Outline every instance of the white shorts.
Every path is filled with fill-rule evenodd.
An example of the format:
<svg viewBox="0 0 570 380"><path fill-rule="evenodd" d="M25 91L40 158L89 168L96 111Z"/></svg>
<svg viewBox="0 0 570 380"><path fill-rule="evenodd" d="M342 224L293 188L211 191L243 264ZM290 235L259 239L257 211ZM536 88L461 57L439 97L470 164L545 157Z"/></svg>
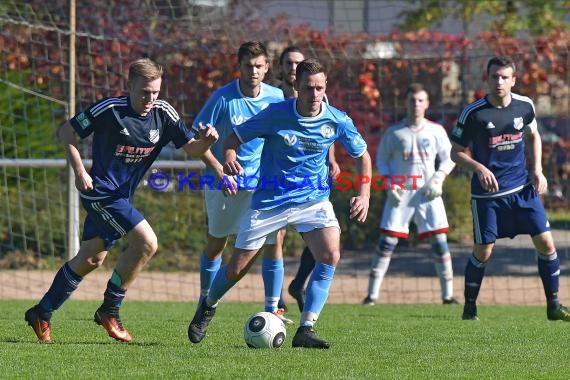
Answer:
<svg viewBox="0 0 570 380"><path fill-rule="evenodd" d="M449 228L442 196L430 201L419 191L404 191L401 197L400 205L395 209L388 200L385 204L380 224L380 232L386 235L406 239L409 235L409 225L412 220L417 227L420 239L426 238L441 233L447 233Z"/></svg>
<svg viewBox="0 0 570 380"><path fill-rule="evenodd" d="M245 190L239 192L234 196L230 196L226 197L221 190L216 190L205 187L204 191L208 228L208 233L213 236L219 238L237 234L242 217L246 212L250 205L253 192Z"/></svg>
<svg viewBox="0 0 570 380"><path fill-rule="evenodd" d="M330 201L317 201L313 202L291 206L292 205L283 206L268 210L255 210L249 209L243 219L235 243L235 247L248 250L255 250L260 248L265 244L270 244L265 240L274 239L277 231L289 225L293 225L299 233L309 232L315 229L330 227L340 228L339 224Z"/></svg>

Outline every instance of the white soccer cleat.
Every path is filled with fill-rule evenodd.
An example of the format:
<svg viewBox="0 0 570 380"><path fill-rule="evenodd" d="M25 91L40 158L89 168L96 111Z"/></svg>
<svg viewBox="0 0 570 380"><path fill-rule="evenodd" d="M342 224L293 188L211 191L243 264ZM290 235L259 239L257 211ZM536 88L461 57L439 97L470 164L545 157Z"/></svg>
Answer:
<svg viewBox="0 0 570 380"><path fill-rule="evenodd" d="M286 318L284 315L285 314L285 310L281 308L280 308L276 310L271 313L273 314L279 318L285 325L290 325L294 323L291 319Z"/></svg>

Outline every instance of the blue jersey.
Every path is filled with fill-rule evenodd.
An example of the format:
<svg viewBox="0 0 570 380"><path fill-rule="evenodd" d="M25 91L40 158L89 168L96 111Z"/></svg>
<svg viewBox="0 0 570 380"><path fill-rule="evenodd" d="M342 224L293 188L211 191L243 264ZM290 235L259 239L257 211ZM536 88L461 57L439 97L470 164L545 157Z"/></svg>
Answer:
<svg viewBox="0 0 570 380"><path fill-rule="evenodd" d="M533 102L529 98L515 94L511 94L511 102L505 107L500 108L492 105L486 97L478 100L465 107L460 116L456 126L450 133L450 140L464 147L470 147L473 159L487 167L495 176L499 186L498 192L486 192L481 186L476 173L472 178L471 185L473 198L492 198L512 193L518 191L530 181L526 165L524 135L527 129L536 130L537 126Z"/></svg>
<svg viewBox="0 0 570 380"><path fill-rule="evenodd" d="M147 170L155 160L163 147L172 141L178 149L195 136L194 131L188 130L185 124L171 105L163 100L157 100L147 115L141 116L132 109L127 96L104 99L96 103L86 110L75 115L70 122L76 132L81 138L86 138L93 133L92 152L93 163L90 173L93 180L94 190L81 195L93 199L100 199L108 197L130 198Z"/></svg>
<svg viewBox="0 0 570 380"><path fill-rule="evenodd" d="M256 116L234 129L239 139L244 143L261 137L265 140L261 156L260 180L252 199L251 209L270 209L288 204L297 204L313 201L327 200L330 192L328 153L329 147L339 139L349 155L356 158L361 156L366 152L367 146L351 120L345 113L324 102L320 114L313 117L303 117L296 112L296 98L278 103L272 104Z"/></svg>
<svg viewBox="0 0 570 380"><path fill-rule="evenodd" d="M219 162L224 163L223 150L224 141L233 131L233 127L241 124L268 106L268 104L278 102L284 99L282 90L265 83L261 84L260 94L254 98L244 96L239 87L239 80L235 80L220 88L212 94L195 119L192 127L197 128L199 121L203 124L210 123L218 130L219 140L211 146L210 150ZM260 155L263 143L263 139L255 139L241 146L238 152L238 160L244 169L244 175L252 179L259 176ZM213 176L215 172L208 166L205 171L206 175ZM238 177L238 183L244 182ZM256 184L250 181L254 187Z"/></svg>

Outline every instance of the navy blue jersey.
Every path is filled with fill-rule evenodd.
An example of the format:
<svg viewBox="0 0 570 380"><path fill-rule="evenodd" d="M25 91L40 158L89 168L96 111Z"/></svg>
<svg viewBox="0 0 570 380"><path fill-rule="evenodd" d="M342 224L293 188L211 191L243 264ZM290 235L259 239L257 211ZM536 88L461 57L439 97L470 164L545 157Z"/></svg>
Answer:
<svg viewBox="0 0 570 380"><path fill-rule="evenodd" d="M465 107L460 116L456 126L450 134L450 140L464 147L470 147L473 159L487 167L495 176L499 186L498 192L486 192L481 186L476 174L473 175L471 185L473 198L492 198L518 191L530 181L526 165L524 135L527 130L536 130L537 126L533 102L527 97L512 93L510 103L505 107L500 108L492 105L486 97L478 100Z"/></svg>
<svg viewBox="0 0 570 380"><path fill-rule="evenodd" d="M93 133L92 154L93 163L90 173L93 180L94 189L88 193L81 195L92 199L102 199L110 196L130 198L147 170L155 160L163 147L172 141L178 149L195 136L194 131L188 129L172 106L164 100L157 100L147 115L141 116L132 109L127 96L107 98L96 103L86 110L75 115L70 122L76 132L81 138L86 138Z"/></svg>

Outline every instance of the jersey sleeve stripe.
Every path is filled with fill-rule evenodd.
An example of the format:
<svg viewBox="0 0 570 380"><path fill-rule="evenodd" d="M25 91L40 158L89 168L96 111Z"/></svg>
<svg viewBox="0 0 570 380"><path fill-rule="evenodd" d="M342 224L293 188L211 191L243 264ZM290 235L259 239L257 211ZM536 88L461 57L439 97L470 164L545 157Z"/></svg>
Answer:
<svg viewBox="0 0 570 380"><path fill-rule="evenodd" d="M96 117L108 109L117 106L126 106L127 104L127 98L125 97L118 98L114 97L116 98L110 98L106 99L95 105L90 109L91 114L95 117Z"/></svg>
<svg viewBox="0 0 570 380"><path fill-rule="evenodd" d="M163 100L158 100L154 103L154 107L160 108L160 109L164 110L169 117L175 122L177 122L180 118L178 114L174 108L167 102Z"/></svg>
<svg viewBox="0 0 570 380"><path fill-rule="evenodd" d="M486 98L482 98L465 107L461 113L459 118L458 123L463 124L465 123L465 121L471 112L480 106L486 103Z"/></svg>

